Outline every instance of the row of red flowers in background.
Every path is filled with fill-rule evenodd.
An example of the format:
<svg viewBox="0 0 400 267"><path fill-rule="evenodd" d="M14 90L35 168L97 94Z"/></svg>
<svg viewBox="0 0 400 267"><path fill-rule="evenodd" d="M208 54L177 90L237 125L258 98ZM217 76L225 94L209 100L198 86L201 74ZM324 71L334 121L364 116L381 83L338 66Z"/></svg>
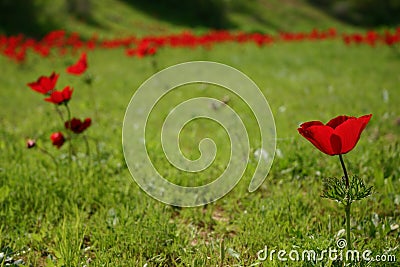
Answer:
<svg viewBox="0 0 400 267"><path fill-rule="evenodd" d="M324 40L341 39L348 45L353 44L366 44L371 46L375 46L379 44L392 46L400 43L400 27L391 31L388 30L381 33L376 31L368 31L364 33L347 33L339 34L337 30L333 28L323 31L314 29L310 32L302 32L296 33L284 32L274 35L258 33L232 32L224 30L218 31L211 31L197 35L189 31L187 31L177 34L138 37L132 36L123 38L105 39L100 39L96 34L88 40L84 40L78 33L68 33L63 30L52 31L40 40L29 38L21 34L14 36L10 36L0 35L0 54L9 58L17 62L24 62L27 56L29 49L43 57L48 57L54 54L54 50L60 55L64 55L71 51L74 52L82 50L105 49L111 49L124 48L126 56L133 56L142 57L155 54L158 49L164 47L204 47L209 48L216 44L221 43L233 42L240 43L254 43L260 46L274 43L283 42L316 41Z"/></svg>

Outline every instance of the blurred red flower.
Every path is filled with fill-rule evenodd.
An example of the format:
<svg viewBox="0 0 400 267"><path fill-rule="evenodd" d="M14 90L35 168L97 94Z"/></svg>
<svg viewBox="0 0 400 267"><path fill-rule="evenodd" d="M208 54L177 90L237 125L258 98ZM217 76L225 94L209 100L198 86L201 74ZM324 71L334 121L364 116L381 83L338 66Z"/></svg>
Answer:
<svg viewBox="0 0 400 267"><path fill-rule="evenodd" d="M43 76L40 77L36 82L28 83L27 85L33 90L42 94L49 94L54 88L58 79L59 75L60 74L55 74L55 72L53 72L49 77Z"/></svg>
<svg viewBox="0 0 400 267"><path fill-rule="evenodd" d="M62 133L60 132L56 132L51 134L50 138L52 142L52 144L58 148L59 148L64 144L65 140L65 139Z"/></svg>
<svg viewBox="0 0 400 267"><path fill-rule="evenodd" d="M373 114L365 115L358 118L344 115L337 117L331 120L325 125L319 121L312 121L301 124L297 131L317 148L324 153L330 155L336 155L348 153L350 151L354 148L358 141L362 132L368 123L372 115Z"/></svg>
<svg viewBox="0 0 400 267"><path fill-rule="evenodd" d="M144 58L143 57L152 55L156 54L157 50L157 48L148 41L143 41L139 43L136 49L128 48L125 52L127 56L135 56L135 55L140 58Z"/></svg>
<svg viewBox="0 0 400 267"><path fill-rule="evenodd" d="M50 97L44 99L45 101L60 105L60 104L67 103L71 98L73 91L69 86L67 86L61 91L53 91L50 95Z"/></svg>
<svg viewBox="0 0 400 267"><path fill-rule="evenodd" d="M82 53L78 61L74 64L66 68L67 73L75 75L79 75L83 74L86 70L88 66L87 61L87 57L86 53Z"/></svg>
<svg viewBox="0 0 400 267"><path fill-rule="evenodd" d="M81 133L87 129L91 124L91 120L90 118L86 118L84 121L80 121L82 120L76 118L72 118L70 121L66 121L65 123L65 127L73 132L78 134Z"/></svg>

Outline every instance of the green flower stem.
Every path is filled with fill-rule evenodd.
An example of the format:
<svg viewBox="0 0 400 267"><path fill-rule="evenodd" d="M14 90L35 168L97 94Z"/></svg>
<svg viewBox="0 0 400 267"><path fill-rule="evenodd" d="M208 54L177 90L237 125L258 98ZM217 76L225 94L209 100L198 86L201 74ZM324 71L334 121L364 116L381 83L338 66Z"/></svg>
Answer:
<svg viewBox="0 0 400 267"><path fill-rule="evenodd" d="M85 135L83 135L83 138L85 142L86 148L86 153L89 158L90 156L90 148L87 136Z"/></svg>
<svg viewBox="0 0 400 267"><path fill-rule="evenodd" d="M351 205L351 201L349 193L349 179L345 164L343 158L342 154L339 154L339 157L344 174L346 184L347 194L345 206L346 220L346 232L347 246L348 250L351 250L351 242L350 225Z"/></svg>
<svg viewBox="0 0 400 267"><path fill-rule="evenodd" d="M341 163L342 168L343 168L344 175L346 180L346 187L348 190L349 186L349 179L348 174L346 169L345 164L343 160L342 154L339 154L339 158Z"/></svg>
<svg viewBox="0 0 400 267"><path fill-rule="evenodd" d="M100 157L100 151L98 143L98 142L99 141L94 138L87 135L84 135L84 136L87 141L91 140L95 144L96 152L97 155L96 155L99 160Z"/></svg>
<svg viewBox="0 0 400 267"><path fill-rule="evenodd" d="M72 149L73 149L72 145L71 122L71 112L69 107L67 103L65 103L65 106L67 111L68 125L67 136L69 140L69 163L71 164L72 162ZM71 167L71 165L69 166Z"/></svg>
<svg viewBox="0 0 400 267"><path fill-rule="evenodd" d="M347 202L345 206L346 220L346 233L347 245L347 249L350 250L352 249L351 241L350 226L350 217L351 207L351 203L350 199L347 199Z"/></svg>
<svg viewBox="0 0 400 267"><path fill-rule="evenodd" d="M67 103L66 102L65 106L67 110L69 125L70 127L71 113L71 112Z"/></svg>
<svg viewBox="0 0 400 267"><path fill-rule="evenodd" d="M56 169L57 177L59 177L59 173L58 162L56 158L50 153L48 151L41 147L37 146L40 151L44 154L50 157L55 165Z"/></svg>
<svg viewBox="0 0 400 267"><path fill-rule="evenodd" d="M86 147L86 153L88 161L88 168L92 167L91 166L91 159L90 148L88 139L86 135L83 135L83 137Z"/></svg>
<svg viewBox="0 0 400 267"><path fill-rule="evenodd" d="M56 111L59 115L62 122L63 124L65 120L64 121L64 117L61 111L62 110L60 110L58 105L56 105L55 108Z"/></svg>
<svg viewBox="0 0 400 267"><path fill-rule="evenodd" d="M96 96L93 85L93 81L94 79L92 74L88 72L87 71L83 79L84 82L89 89L90 95L92 96ZM97 100L96 97L92 97L91 100L90 100L93 105L94 111L94 119L97 120L99 111L99 105Z"/></svg>
<svg viewBox="0 0 400 267"><path fill-rule="evenodd" d="M157 61L154 55L151 57L151 63L154 73L158 72L158 66Z"/></svg>

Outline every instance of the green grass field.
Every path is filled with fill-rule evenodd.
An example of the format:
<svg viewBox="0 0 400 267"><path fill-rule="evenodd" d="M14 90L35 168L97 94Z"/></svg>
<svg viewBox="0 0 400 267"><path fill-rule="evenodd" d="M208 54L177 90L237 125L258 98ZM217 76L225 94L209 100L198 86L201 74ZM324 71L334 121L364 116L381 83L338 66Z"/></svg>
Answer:
<svg viewBox="0 0 400 267"><path fill-rule="evenodd" d="M1 56L0 97L0 251L16 260L21 259L27 266L344 266L342 262L282 262L277 259L263 261L257 260L257 252L267 246L269 250L322 250L336 247L337 235L345 226L344 211L338 204L320 197L323 177L340 177L342 173L338 158L322 154L296 132L300 122L311 120L327 121L340 114L359 116L372 113L372 118L355 149L345 156L349 171L362 177L374 188L374 195L353 205L351 226L354 247L362 251L368 249L375 255L395 255L398 262L381 264L361 262L359 266L396 266L400 260L399 236L400 212L400 89L400 57L391 47L347 46L339 40L314 42L278 43L260 48L253 44L230 44L216 45L212 49L162 48L154 57L159 69L187 61L206 60L227 64L245 73L259 86L269 103L276 122L278 152L266 180L256 192L250 194L247 189L256 160L251 158L248 168L238 186L222 199L203 207L191 208L178 208L158 202L142 191L132 178L125 164L120 140L125 110L135 90L154 73L151 58L127 58L122 50L98 50L88 53L89 72L95 77L91 88L79 77L68 76L63 69L75 61L76 56L44 59L32 54L26 64L18 65ZM92 117L93 125L88 129L90 156L85 153L85 143L75 142L78 152L72 165L68 161L68 150L66 146L58 150L50 145L49 135L61 126L52 105L44 102L41 96L29 89L25 84L53 71L60 72L59 86L72 85L75 89L70 105L77 117ZM153 139L152 154L157 168L173 179L190 183L210 180L223 169L225 157L218 158L211 169L198 176L179 174L165 160L159 142ZM169 96L156 114L150 132L156 135L160 130L160 122L175 103L196 96L207 96L222 99L229 92L216 87L199 88L191 87ZM197 141L214 131L213 139L224 144L224 132L215 124L196 122L182 136L183 147L190 157L198 156ZM110 30L98 29L74 21L82 33L88 36L94 31L109 36L127 33L131 22L121 23L123 30L118 31L116 26L109 26ZM40 146L54 154L60 163L57 169L52 160L37 149L27 150L25 143L27 138L35 138ZM347 30L353 29L318 14L313 22L303 24L302 29L309 29L320 19L322 27L332 24ZM141 35L156 22L137 11L126 9L134 21L144 21ZM245 117L248 111L240 100L231 95L230 106ZM169 32L180 31L182 27L160 22ZM255 123L247 116L248 132L256 132ZM244 29L250 24L238 15L237 19ZM252 152L257 149L257 140L250 140ZM107 10L105 5L98 7L100 16ZM125 10L121 3L115 10ZM3 257L0 266L7 266Z"/></svg>

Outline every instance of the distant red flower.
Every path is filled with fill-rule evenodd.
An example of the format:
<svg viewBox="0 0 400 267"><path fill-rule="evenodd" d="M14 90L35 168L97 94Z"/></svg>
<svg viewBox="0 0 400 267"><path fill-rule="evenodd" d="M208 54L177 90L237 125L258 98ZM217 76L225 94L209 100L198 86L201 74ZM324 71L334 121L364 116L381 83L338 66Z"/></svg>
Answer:
<svg viewBox="0 0 400 267"><path fill-rule="evenodd" d="M389 46L392 46L397 43L400 42L400 37L399 33L395 34L391 34L390 32L386 32L384 38L383 36L385 44Z"/></svg>
<svg viewBox="0 0 400 267"><path fill-rule="evenodd" d="M374 46L379 37L377 33L373 31L370 31L366 33L366 43L370 45L370 46Z"/></svg>
<svg viewBox="0 0 400 267"><path fill-rule="evenodd" d="M133 56L135 55L140 58L147 56L156 54L157 50L157 48L153 45L146 41L141 41L143 42L140 42L136 49L128 49L125 51L127 56Z"/></svg>
<svg viewBox="0 0 400 267"><path fill-rule="evenodd" d="M79 75L83 74L86 70L88 66L87 61L87 57L86 53L82 53L81 56L78 61L74 64L66 68L67 73L75 75Z"/></svg>
<svg viewBox="0 0 400 267"><path fill-rule="evenodd" d="M42 76L35 82L30 83L26 84L33 90L42 94L49 94L54 88L58 79L59 75L60 74L56 74L53 72L50 77Z"/></svg>
<svg viewBox="0 0 400 267"><path fill-rule="evenodd" d="M26 143L27 148L30 149L36 146L36 144L35 140L31 139L28 139Z"/></svg>
<svg viewBox="0 0 400 267"><path fill-rule="evenodd" d="M14 55L15 57L16 62L20 63L24 61L26 58L26 49L22 49L19 51L14 53L16 54Z"/></svg>
<svg viewBox="0 0 400 267"><path fill-rule="evenodd" d="M65 140L65 139L62 133L60 132L56 132L51 134L50 139L52 142L52 144L58 148L59 148L64 144Z"/></svg>
<svg viewBox="0 0 400 267"><path fill-rule="evenodd" d="M71 98L73 91L69 86L67 86L61 91L53 91L50 95L50 97L44 99L45 101L60 105L60 104L67 103Z"/></svg>
<svg viewBox="0 0 400 267"><path fill-rule="evenodd" d="M41 42L50 45L62 45L63 40L64 41L66 33L64 30L56 30L49 32L46 36L45 35L41 41Z"/></svg>
<svg viewBox="0 0 400 267"><path fill-rule="evenodd" d="M90 118L86 118L84 121L80 121L82 120L76 118L72 118L70 121L66 121L65 123L65 127L73 132L78 134L81 133L87 129L91 124L91 120Z"/></svg>
<svg viewBox="0 0 400 267"><path fill-rule="evenodd" d="M312 121L301 124L297 131L317 148L324 153L330 155L336 155L348 153L350 151L354 148L358 141L362 132L368 123L372 115L372 114L360 116L359 118L347 116L339 116L331 120L325 125L319 121Z"/></svg>

